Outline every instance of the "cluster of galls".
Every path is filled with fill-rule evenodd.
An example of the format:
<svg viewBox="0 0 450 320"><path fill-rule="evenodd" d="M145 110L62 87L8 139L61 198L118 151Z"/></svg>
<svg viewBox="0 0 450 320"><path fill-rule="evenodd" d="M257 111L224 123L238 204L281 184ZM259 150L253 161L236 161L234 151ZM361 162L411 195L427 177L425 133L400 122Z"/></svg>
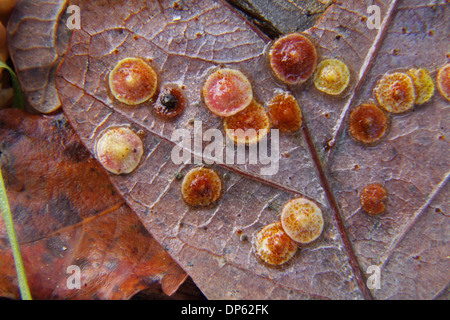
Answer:
<svg viewBox="0 0 450 320"><path fill-rule="evenodd" d="M350 71L345 63L335 58L325 59L317 64L319 60L315 46L307 36L299 33L293 33L284 36L273 42L268 52L270 66L276 78L284 83L288 85L299 85L305 83L314 74L313 81L316 88L320 91L329 95L335 96L339 96L345 92L350 82Z"/></svg>
<svg viewBox="0 0 450 320"><path fill-rule="evenodd" d="M388 114L401 114L412 110L415 105L421 105L429 101L434 96L435 86L433 81L428 71L422 68L418 69L412 68L404 72L395 72L386 74L379 79L373 91L375 97L380 107L373 102L364 103L351 110L348 121L348 130L350 134L355 140L367 145L373 145L379 143L386 134L390 123ZM365 187L360 196L361 206L362 210L371 215L378 215L386 211L387 193L385 188L381 184L375 183ZM447 64L440 68L437 74L437 82L438 88L443 97L450 101L450 64Z"/></svg>
<svg viewBox="0 0 450 320"><path fill-rule="evenodd" d="M273 97L267 104L267 109L255 100L251 83L241 71L228 68L220 68L212 72L206 80L202 90L203 98L206 106L213 114L222 117L224 129L229 138L237 143L254 144L264 137L272 126L284 132L293 132L301 129L302 115L296 99L286 91ZM154 114L166 120L170 120L180 115L186 106L186 100L179 87L173 84L167 84L158 91L158 77L148 61L140 58L125 58L117 63L109 74L108 81L109 89L114 99L120 103L130 106L140 105L149 101L159 92L159 99L152 103ZM298 33L293 33L279 39L273 43L268 54L269 63L276 78L289 85L303 83L311 76L316 68L317 56L315 47L307 37ZM141 153L134 146L140 138L129 128L112 128L99 139L96 147L97 157L107 170L116 174L131 173L140 162ZM319 90L335 95L341 93L348 84L348 70L344 63L331 59L320 63L314 82Z"/></svg>
<svg viewBox="0 0 450 320"><path fill-rule="evenodd" d="M235 143L255 144L264 136L272 126L283 132L294 132L300 129L302 124L302 114L297 100L288 92L279 93L267 102L267 109L255 100L251 83L241 71L228 68L218 68L208 76L202 89L203 99L207 108L214 114L222 118L225 132ZM324 60L317 65L317 52L311 41L304 34L294 33L285 36L273 42L267 55L270 66L275 78L288 85L298 85L308 80L316 70L314 84L318 90L331 95L340 95L349 84L349 72L347 66L339 60L333 59ZM321 210L314 202L301 198L292 200L284 206L279 222L268 225L255 236L253 245L256 256L269 265L281 265L293 257L300 244L307 244L317 239L322 232L324 223ZM131 106L141 105L154 97L158 91L158 77L149 62L139 58L127 58L118 62L109 74L108 85L113 98L123 104ZM106 169L115 174L127 174L132 172L140 163L144 148L139 135L129 128L120 127L110 129L101 135L96 144L96 153L99 160ZM182 198L187 205L194 207L208 207L214 205L220 199L222 192L222 182L219 176L214 170L203 167L197 167L190 170L184 177L181 188ZM159 90L159 98L153 104L153 112L164 119L172 119L182 113L186 105L185 99L178 87L170 83ZM248 129L254 129L255 136L248 135Z"/></svg>
<svg viewBox="0 0 450 320"><path fill-rule="evenodd" d="M237 143L244 143L249 144L256 143L267 134L270 127L270 122L268 114L262 106L254 99L252 86L249 80L241 71L228 68L219 68L210 74L205 83L202 92L204 101L207 108L214 114L222 118L224 129L228 137ZM252 128L251 135L248 134ZM242 129L238 131L235 130Z"/></svg>
<svg viewBox="0 0 450 320"><path fill-rule="evenodd" d="M315 241L322 233L324 222L321 209L313 201L303 198L297 198L288 202L284 207L282 211L280 221L268 225L258 232L253 239L253 249L256 256L261 261L266 264L273 266L278 266L287 262L293 258L299 247ZM181 189L184 202L188 205L194 207L210 207L216 204L222 193L222 182L220 177L214 170L203 167L195 167L188 172L184 177Z"/></svg>
<svg viewBox="0 0 450 320"><path fill-rule="evenodd" d="M273 97L267 104L267 110L254 99L251 83L241 71L227 68L221 68L212 73L207 79L203 88L203 97L206 105L212 113L224 118L224 129L251 129L260 130L261 134L254 137L245 138L234 135L229 137L238 143L256 143L261 139L271 126L284 132L294 132L300 129L302 124L302 114L297 100L288 92L281 93ZM314 83L316 88L324 93L335 96L341 95L345 92L350 82L350 73L346 64L336 59L325 59L318 64L318 57L316 49L312 42L306 35L299 33L292 33L284 36L271 43L267 51L267 60L274 78L283 83L290 86L300 85L304 83L314 75Z"/></svg>
<svg viewBox="0 0 450 320"><path fill-rule="evenodd" d="M202 93L205 104L210 111L223 119L223 127L225 132L229 138L238 144L253 144L259 142L268 132L272 126L286 132L292 132L300 129L302 120L300 108L296 100L291 94L286 92L276 95L268 104L268 110L261 104L257 100L254 96L252 86L248 79L241 71L228 68L219 68L210 74L203 87Z"/></svg>

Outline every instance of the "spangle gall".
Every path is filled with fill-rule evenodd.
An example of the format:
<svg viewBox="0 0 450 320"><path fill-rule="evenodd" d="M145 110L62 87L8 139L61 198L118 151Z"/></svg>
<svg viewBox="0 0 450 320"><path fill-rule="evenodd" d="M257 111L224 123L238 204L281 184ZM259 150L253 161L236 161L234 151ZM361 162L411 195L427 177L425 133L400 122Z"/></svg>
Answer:
<svg viewBox="0 0 450 320"><path fill-rule="evenodd" d="M314 78L314 82L315 86L318 90L330 95L340 95L347 87L349 83L350 79L350 73L348 68L346 64L339 60L335 59L326 59L328 60L321 61L317 67Z"/></svg>
<svg viewBox="0 0 450 320"><path fill-rule="evenodd" d="M224 119L223 122L224 129L228 137L236 143L240 144L244 143L249 144L253 144L258 142L267 134L270 127L270 122L268 114L262 106L255 101L253 101L247 108L240 112Z"/></svg>
<svg viewBox="0 0 450 320"><path fill-rule="evenodd" d="M387 193L385 188L381 184L377 183L373 183L365 187L361 193L360 198L361 206L364 211L369 214L373 215L377 215L383 213L386 209Z"/></svg>
<svg viewBox="0 0 450 320"><path fill-rule="evenodd" d="M442 95L445 98L450 101L450 63L441 67L438 72L437 77L437 82L439 91Z"/></svg>
<svg viewBox="0 0 450 320"><path fill-rule="evenodd" d="M416 105L421 105L425 103L430 100L434 93L435 87L432 79L427 70L423 69L424 68L416 69L412 68L407 71L407 73L413 81L415 92L416 97L415 102Z"/></svg>
<svg viewBox="0 0 450 320"><path fill-rule="evenodd" d="M350 113L348 123L348 130L351 136L358 141L367 144L373 144L379 141L386 133L388 128L389 122L388 116L379 108L374 103L364 103L354 108Z"/></svg>
<svg viewBox="0 0 450 320"><path fill-rule="evenodd" d="M174 118L182 114L185 109L187 104L186 99L181 89L175 84L165 84L160 91L159 98L156 102L153 107L154 112L162 119L169 120Z"/></svg>
<svg viewBox="0 0 450 320"><path fill-rule="evenodd" d="M384 75L378 82L374 90L375 97L380 105L382 107L387 111L393 113L402 113L408 111L414 106L416 98L413 80L407 74L399 72Z"/></svg>

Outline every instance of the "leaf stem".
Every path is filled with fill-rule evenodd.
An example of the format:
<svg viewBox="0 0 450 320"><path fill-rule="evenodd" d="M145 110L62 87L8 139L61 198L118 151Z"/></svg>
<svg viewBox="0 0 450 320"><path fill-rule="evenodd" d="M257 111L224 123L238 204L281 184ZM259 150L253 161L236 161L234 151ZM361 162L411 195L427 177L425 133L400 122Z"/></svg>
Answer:
<svg viewBox="0 0 450 320"><path fill-rule="evenodd" d="M14 258L15 266L18 279L21 296L23 300L32 300L31 294L28 285L25 271L22 259L19 245L17 241L12 217L8 200L6 195L6 191L2 175L0 169L0 211L3 217L7 231Z"/></svg>

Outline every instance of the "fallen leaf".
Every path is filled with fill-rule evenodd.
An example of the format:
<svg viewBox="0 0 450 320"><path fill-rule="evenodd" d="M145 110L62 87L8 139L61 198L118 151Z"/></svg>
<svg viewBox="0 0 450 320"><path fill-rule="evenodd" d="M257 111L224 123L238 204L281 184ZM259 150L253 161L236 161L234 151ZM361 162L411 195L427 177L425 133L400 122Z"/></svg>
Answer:
<svg viewBox="0 0 450 320"><path fill-rule="evenodd" d="M112 186L104 170L81 143L62 114L50 117L34 116L18 110L8 109L0 112L0 162L17 234L33 299L127 299L143 289L161 287L167 295L173 294L186 278L186 274L154 239ZM16 278L13 259L4 223L0 220L0 296L16 299L20 298ZM73 272L68 266L80 267L81 289L70 289L67 284Z"/></svg>
<svg viewBox="0 0 450 320"><path fill-rule="evenodd" d="M36 110L43 113L50 113L58 110L61 106L55 86L55 74L63 55L67 50L71 32L66 26L66 21L70 15L65 14L68 1L62 0L40 1L18 0L9 20L7 41L10 55L14 57L15 70L19 75L19 80L29 104Z"/></svg>
<svg viewBox="0 0 450 320"><path fill-rule="evenodd" d="M449 8L443 0L428 4L418 1L375 1L381 12L380 29L368 29L370 17L367 5L359 1L341 1L330 6L313 28L306 31L317 45L320 59L340 58L351 68L351 84L344 96L331 98L317 91L311 81L289 88L275 81L267 65L265 53L270 40L221 1L145 2L133 1L115 3L74 1L82 11L82 29L74 31L69 49L56 77L57 89L64 111L83 142L93 154L96 140L109 126L126 126L143 133L144 159L131 175L111 176L111 180L154 237L187 272L209 299L273 299L330 298L334 299L407 298L432 299L443 295L449 282L448 194L448 142L446 135L449 130L448 104L438 91L428 104L416 108L411 113L392 117L390 132L381 144L369 148L356 143L346 134L346 119L351 108L373 97L372 90L379 77L392 70L425 67L433 76L448 57L445 44L437 47L435 43L448 43L448 28L445 23ZM279 172L272 176L263 176L260 171L262 164L227 165L220 161L212 166L223 178L225 192L218 205L211 209L191 209L181 199L181 181L175 178L195 165L175 165L169 157L176 143L170 139L173 130L183 128L193 132L193 120L202 120L203 130L222 127L221 119L209 113L201 97L201 88L210 71L221 64L241 70L252 82L256 99L264 105L279 91L291 91L297 97L304 116L304 127L296 134L280 134ZM303 248L290 264L280 269L267 268L256 260L249 241L263 226L278 221L283 204L297 196L305 196L318 202L324 211L325 227L320 240ZM152 115L150 102L134 109L122 106L112 99L105 84L108 73L120 59L132 56L150 59L157 70L161 84L172 82L185 86L188 108L176 121L166 122ZM385 183L389 196L387 213L379 217L368 217L359 210L359 192L370 182ZM369 291L366 285L369 266L379 266L381 270L381 288Z"/></svg>

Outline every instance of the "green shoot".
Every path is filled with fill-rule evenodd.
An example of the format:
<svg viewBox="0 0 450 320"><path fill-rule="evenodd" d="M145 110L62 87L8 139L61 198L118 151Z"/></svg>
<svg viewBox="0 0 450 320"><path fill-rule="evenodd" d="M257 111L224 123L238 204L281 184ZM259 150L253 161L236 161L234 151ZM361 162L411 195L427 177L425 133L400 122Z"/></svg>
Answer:
<svg viewBox="0 0 450 320"><path fill-rule="evenodd" d="M31 294L28 285L25 270L24 268L19 245L16 238L16 234L14 228L13 220L10 209L9 203L6 195L6 191L2 175L0 169L0 211L3 217L7 231L14 258L15 266L18 279L21 296L23 300L32 300Z"/></svg>

